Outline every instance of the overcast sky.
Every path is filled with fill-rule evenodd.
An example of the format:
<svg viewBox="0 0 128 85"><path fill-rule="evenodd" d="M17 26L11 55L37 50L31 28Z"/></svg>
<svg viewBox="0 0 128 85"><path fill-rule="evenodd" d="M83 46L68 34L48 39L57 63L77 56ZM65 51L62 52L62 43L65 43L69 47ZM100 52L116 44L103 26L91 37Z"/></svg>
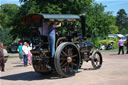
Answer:
<svg viewBox="0 0 128 85"><path fill-rule="evenodd" d="M122 9L126 9L125 10L128 14L128 0L96 0L97 3L102 3L102 4L107 6L105 9L105 11L112 11L114 16L115 14L116 16L116 14L118 10L124 8ZM3 4L7 3L16 4L20 6L20 4L19 0L0 0L0 5Z"/></svg>

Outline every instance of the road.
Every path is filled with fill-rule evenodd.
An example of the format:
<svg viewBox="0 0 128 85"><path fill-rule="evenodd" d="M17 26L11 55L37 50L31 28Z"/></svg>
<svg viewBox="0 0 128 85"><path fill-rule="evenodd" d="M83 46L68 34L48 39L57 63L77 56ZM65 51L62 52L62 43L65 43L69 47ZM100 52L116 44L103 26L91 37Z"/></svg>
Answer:
<svg viewBox="0 0 128 85"><path fill-rule="evenodd" d="M42 75L38 73L34 72L32 66L25 67L24 68L23 63L19 62L19 60L18 58L8 59L7 63L6 64L6 71L4 72L0 72L0 85L128 85L128 54L121 55L117 55L117 53L113 52L102 52L103 58L103 64L101 68L102 69L95 70L91 70L88 68L92 68L91 63L91 62L86 63L86 61L82 67L82 69L79 69L78 73L74 76L66 78L61 78L55 73L54 73L50 75Z"/></svg>

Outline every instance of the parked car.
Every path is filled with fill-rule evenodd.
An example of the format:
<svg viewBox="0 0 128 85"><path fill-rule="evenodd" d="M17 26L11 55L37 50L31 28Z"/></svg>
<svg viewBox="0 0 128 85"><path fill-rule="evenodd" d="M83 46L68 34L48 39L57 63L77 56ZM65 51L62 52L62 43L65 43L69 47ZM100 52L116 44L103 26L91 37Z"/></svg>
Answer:
<svg viewBox="0 0 128 85"><path fill-rule="evenodd" d="M8 45L7 49L8 53L17 53L18 51L17 52L18 44L19 43L12 43Z"/></svg>
<svg viewBox="0 0 128 85"><path fill-rule="evenodd" d="M108 37L111 38L117 38L122 37L123 40L126 41L126 36L125 36L121 34L109 34Z"/></svg>

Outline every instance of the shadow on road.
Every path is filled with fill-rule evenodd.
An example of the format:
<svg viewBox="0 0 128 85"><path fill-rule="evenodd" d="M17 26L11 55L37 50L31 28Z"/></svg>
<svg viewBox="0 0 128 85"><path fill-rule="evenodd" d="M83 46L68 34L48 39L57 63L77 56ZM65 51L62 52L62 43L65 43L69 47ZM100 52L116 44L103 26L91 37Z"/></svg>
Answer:
<svg viewBox="0 0 128 85"><path fill-rule="evenodd" d="M89 71L94 70L96 69L92 68L80 68L80 69Z"/></svg>
<svg viewBox="0 0 128 85"><path fill-rule="evenodd" d="M120 57L118 58L122 57L120 58L124 57L128 58L127 55L128 54L120 54L114 53L116 54L112 53L114 54L109 54L110 56L108 57L117 57L115 58Z"/></svg>
<svg viewBox="0 0 128 85"><path fill-rule="evenodd" d="M108 54L111 56L117 56L119 54L114 53L116 54Z"/></svg>
<svg viewBox="0 0 128 85"><path fill-rule="evenodd" d="M58 75L57 73L53 73L46 75L38 73L31 71L29 72L25 72L23 73L10 75L6 76L0 77L0 79L9 80L13 80L13 81L17 80L21 80L28 81L37 80L50 79L61 79Z"/></svg>
<svg viewBox="0 0 128 85"><path fill-rule="evenodd" d="M14 65L16 66L12 66L15 67L24 67L24 65Z"/></svg>

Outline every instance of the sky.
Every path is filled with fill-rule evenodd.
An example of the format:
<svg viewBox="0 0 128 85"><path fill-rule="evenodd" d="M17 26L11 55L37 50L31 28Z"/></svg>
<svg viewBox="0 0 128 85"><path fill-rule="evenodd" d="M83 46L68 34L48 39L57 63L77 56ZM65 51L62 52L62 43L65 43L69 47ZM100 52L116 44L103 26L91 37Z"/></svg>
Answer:
<svg viewBox="0 0 128 85"><path fill-rule="evenodd" d="M19 0L0 0L0 5L3 4L9 3L10 4L16 4L20 6L20 4Z"/></svg>
<svg viewBox="0 0 128 85"><path fill-rule="evenodd" d="M116 15L120 8L121 9L125 9L126 13L128 13L128 0L96 0L97 3L102 3L102 4L107 6L105 9L105 11L111 11L112 12L115 17ZM0 5L3 4L8 3L12 4L16 4L20 6L21 2L20 4L19 0L0 0Z"/></svg>
<svg viewBox="0 0 128 85"><path fill-rule="evenodd" d="M125 9L125 11L128 15L128 0L96 0L97 3L102 3L102 4L107 6L105 9L105 11L111 11L113 14L114 15L116 16L118 11L121 9Z"/></svg>

